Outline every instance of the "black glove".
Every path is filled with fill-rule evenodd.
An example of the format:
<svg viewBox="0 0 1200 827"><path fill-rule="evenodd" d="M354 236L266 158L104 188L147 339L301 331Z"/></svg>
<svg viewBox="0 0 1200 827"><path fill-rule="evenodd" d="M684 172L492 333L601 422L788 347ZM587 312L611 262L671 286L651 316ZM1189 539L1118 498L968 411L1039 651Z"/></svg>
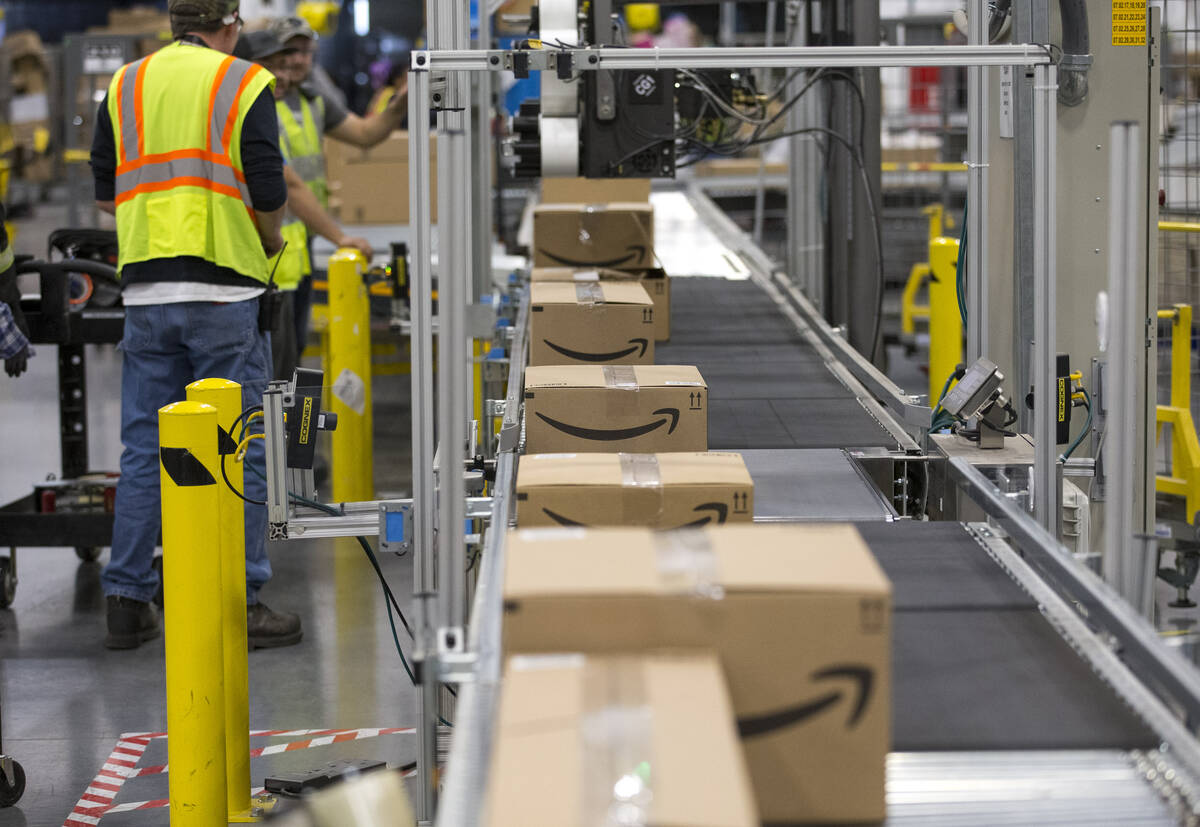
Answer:
<svg viewBox="0 0 1200 827"><path fill-rule="evenodd" d="M4 361L5 369L8 376L13 377L19 376L27 369L29 356L29 348L27 344L18 353Z"/></svg>
<svg viewBox="0 0 1200 827"><path fill-rule="evenodd" d="M17 326L26 337L30 338L30 330L20 306L20 293L16 279L16 268L11 266L0 273L0 301L8 304L12 312L13 318Z"/></svg>

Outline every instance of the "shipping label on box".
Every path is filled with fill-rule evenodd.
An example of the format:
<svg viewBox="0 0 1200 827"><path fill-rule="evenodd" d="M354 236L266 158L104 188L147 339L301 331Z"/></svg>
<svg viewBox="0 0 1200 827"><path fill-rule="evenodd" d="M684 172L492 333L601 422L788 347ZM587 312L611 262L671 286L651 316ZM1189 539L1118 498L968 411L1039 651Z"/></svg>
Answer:
<svg viewBox="0 0 1200 827"><path fill-rule="evenodd" d="M588 452L620 452L646 453L707 450L707 386L696 367L651 365L565 365L561 366L530 366L525 373L525 417L527 453Z"/></svg>
<svg viewBox="0 0 1200 827"><path fill-rule="evenodd" d="M891 693L891 585L856 530L850 525L724 525L665 533L641 529L520 529L509 533L504 597L503 645L507 654L572 651L594 653L711 650L717 653L729 683L736 721L761 817L767 823L825 823L876 822L885 819L885 760L890 747Z"/></svg>
<svg viewBox="0 0 1200 827"><path fill-rule="evenodd" d="M754 485L740 453L710 452L706 453L612 454L592 453L570 454L527 454L521 458L516 483L518 524L521 528L559 526L644 526L658 530L753 521Z"/></svg>
<svg viewBox="0 0 1200 827"><path fill-rule="evenodd" d="M719 664L711 653L587 657L576 654L514 657L506 662L494 734L488 784L483 807L489 827L590 827L603 824L658 825L665 827L757 827L759 822L745 765L738 747L727 688Z"/></svg>
<svg viewBox="0 0 1200 827"><path fill-rule="evenodd" d="M546 282L532 284L530 296L530 345L529 364L534 365L583 364L654 364L654 304L647 292L636 282L611 282L591 281L574 283Z"/></svg>
<svg viewBox="0 0 1200 827"><path fill-rule="evenodd" d="M670 337L670 278L662 268L622 270L607 268L535 267L530 272L530 282L570 282L636 280L647 291L654 303L655 328L654 333L655 342L667 341Z"/></svg>
<svg viewBox="0 0 1200 827"><path fill-rule="evenodd" d="M533 221L534 255L534 267L607 267L623 269L653 268L654 261L653 208L648 204L614 202L609 204L560 204L540 205L534 208Z"/></svg>

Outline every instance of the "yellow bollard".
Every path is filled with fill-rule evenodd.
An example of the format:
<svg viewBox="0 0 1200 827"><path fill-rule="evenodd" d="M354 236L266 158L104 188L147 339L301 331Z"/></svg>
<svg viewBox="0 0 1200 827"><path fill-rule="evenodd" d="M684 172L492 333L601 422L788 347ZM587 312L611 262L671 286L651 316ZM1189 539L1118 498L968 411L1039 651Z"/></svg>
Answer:
<svg viewBox="0 0 1200 827"><path fill-rule="evenodd" d="M930 241L929 258L931 274L929 288L929 372L930 406L936 405L941 388L956 368L963 360L962 321L958 303L956 283L956 269L959 245L958 240L947 238L938 238Z"/></svg>
<svg viewBox="0 0 1200 827"><path fill-rule="evenodd" d="M331 434L331 498L337 502L361 501L371 499L374 493L373 476L370 316L368 292L363 277L367 262L357 250L342 248L329 259L328 270L329 321L328 326L329 355L325 380L330 388L330 408L338 416L337 429Z"/></svg>
<svg viewBox="0 0 1200 827"><path fill-rule="evenodd" d="M225 716L225 690L223 677L221 584L213 548L220 536L219 463L217 449L217 410L209 405L187 400L169 405L159 410L160 474L162 509L163 569L170 812L172 827L213 827L227 824Z"/></svg>
<svg viewBox="0 0 1200 827"><path fill-rule="evenodd" d="M227 768L227 810L230 820L237 816L248 818L250 806L249 714L248 703L248 655L245 576L245 535L243 502L222 481L218 486L220 510L220 554L223 659L225 688L225 733ZM231 455L236 447L237 434L233 433L233 427L243 408L242 389L239 383L217 378L208 378L187 385L187 400L212 405L217 411L219 454L226 455L225 472L231 484L239 491L244 491L243 465L233 461ZM243 423L237 430L248 430Z"/></svg>

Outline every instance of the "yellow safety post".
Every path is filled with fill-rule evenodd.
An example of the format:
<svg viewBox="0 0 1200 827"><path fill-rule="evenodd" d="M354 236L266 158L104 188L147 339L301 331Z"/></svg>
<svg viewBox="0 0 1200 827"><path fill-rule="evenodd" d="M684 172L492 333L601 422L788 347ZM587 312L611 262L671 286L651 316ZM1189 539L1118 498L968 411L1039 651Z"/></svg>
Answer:
<svg viewBox="0 0 1200 827"><path fill-rule="evenodd" d="M216 827L227 823L225 714L220 557L212 552L220 537L219 469L216 408L206 404L189 401L170 404L159 410L160 475L162 519L166 681L170 810L172 827Z"/></svg>
<svg viewBox="0 0 1200 827"><path fill-rule="evenodd" d="M929 291L930 324L929 371L930 404L935 404L943 385L963 359L962 325L956 283L956 273L959 244L958 240L942 237L931 240L929 252L931 273Z"/></svg>
<svg viewBox="0 0 1200 827"><path fill-rule="evenodd" d="M928 262L922 262L913 265L902 296L901 316L902 336L909 338L915 336L917 320L929 320L929 304L917 304L918 295L931 275ZM928 217L928 241L932 242L943 235L944 206L938 202L924 207L921 212Z"/></svg>
<svg viewBox="0 0 1200 827"><path fill-rule="evenodd" d="M225 730L227 769L227 809L230 820L249 820L250 800L249 716L248 701L248 651L246 605L244 504L229 486L222 484L217 488L221 515L219 551L221 578L222 635L225 690ZM187 385L187 400L211 405L217 410L218 454L226 456L225 471L231 485L239 491L244 491L243 465L230 458L240 438L233 428L243 409L241 384L224 379L208 378ZM243 423L237 430L248 430Z"/></svg>
<svg viewBox="0 0 1200 827"><path fill-rule="evenodd" d="M1200 445L1191 411L1190 369L1193 308L1185 304L1176 304L1172 310L1160 310L1157 317L1172 319L1171 348L1171 387L1170 404L1156 406L1156 434L1161 439L1162 427L1167 424L1171 429L1171 468L1169 474L1156 476L1156 492L1184 498L1188 524L1193 523L1200 504Z"/></svg>
<svg viewBox="0 0 1200 827"><path fill-rule="evenodd" d="M337 502L370 500L374 494L373 475L370 314L368 293L364 278L367 261L357 250L342 248L330 258L328 268L328 354L325 380L330 388L330 408L338 416L337 427L331 437L331 496Z"/></svg>

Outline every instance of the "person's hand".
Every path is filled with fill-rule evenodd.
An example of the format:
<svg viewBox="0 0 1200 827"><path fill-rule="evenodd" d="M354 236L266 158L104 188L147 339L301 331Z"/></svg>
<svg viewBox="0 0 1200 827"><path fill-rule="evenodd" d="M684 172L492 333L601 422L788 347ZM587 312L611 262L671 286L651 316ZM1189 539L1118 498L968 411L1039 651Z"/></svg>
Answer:
<svg viewBox="0 0 1200 827"><path fill-rule="evenodd" d="M277 232L270 237L263 236L262 241L265 252L268 258L272 258L278 254L284 247L285 243L281 234Z"/></svg>
<svg viewBox="0 0 1200 827"><path fill-rule="evenodd" d="M5 370L8 376L13 377L19 376L27 370L29 355L29 348L27 344L15 355L5 360Z"/></svg>
<svg viewBox="0 0 1200 827"><path fill-rule="evenodd" d="M341 248L352 248L358 250L366 259L369 264L372 259L374 254L371 245L365 238L359 237L342 236L337 246Z"/></svg>

